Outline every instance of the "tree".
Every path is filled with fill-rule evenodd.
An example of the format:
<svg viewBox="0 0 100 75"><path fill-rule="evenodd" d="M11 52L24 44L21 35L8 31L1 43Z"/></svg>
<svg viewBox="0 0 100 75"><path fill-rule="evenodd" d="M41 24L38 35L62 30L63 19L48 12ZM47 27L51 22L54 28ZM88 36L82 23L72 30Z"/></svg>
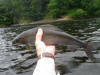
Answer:
<svg viewBox="0 0 100 75"><path fill-rule="evenodd" d="M47 3L49 3L49 0L32 0L31 7L31 11L32 9L31 14L34 20L39 20L43 18L44 15L45 17Z"/></svg>

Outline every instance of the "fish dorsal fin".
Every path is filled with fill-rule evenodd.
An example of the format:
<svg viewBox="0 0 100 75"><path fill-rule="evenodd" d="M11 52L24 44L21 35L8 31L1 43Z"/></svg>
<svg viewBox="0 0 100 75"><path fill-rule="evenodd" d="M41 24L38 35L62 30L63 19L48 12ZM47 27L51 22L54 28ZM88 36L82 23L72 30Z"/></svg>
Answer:
<svg viewBox="0 0 100 75"><path fill-rule="evenodd" d="M46 25L42 25L38 27L49 30L59 31L63 32L64 31L59 28L53 25L49 24L44 24Z"/></svg>

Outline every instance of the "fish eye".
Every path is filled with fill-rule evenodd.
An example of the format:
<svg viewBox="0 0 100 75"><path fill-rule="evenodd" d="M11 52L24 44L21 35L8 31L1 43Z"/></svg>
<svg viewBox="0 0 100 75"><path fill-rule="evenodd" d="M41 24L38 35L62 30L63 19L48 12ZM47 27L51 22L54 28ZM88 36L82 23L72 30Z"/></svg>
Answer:
<svg viewBox="0 0 100 75"><path fill-rule="evenodd" d="M23 38L17 38L13 40L12 43L13 44L21 44L19 43L24 44L25 44L25 39Z"/></svg>
<svg viewBox="0 0 100 75"><path fill-rule="evenodd" d="M14 39L12 42L12 44L15 44L20 42L20 40L18 39Z"/></svg>
<svg viewBox="0 0 100 75"><path fill-rule="evenodd" d="M15 40L11 42L13 43L11 44L16 44L16 40Z"/></svg>

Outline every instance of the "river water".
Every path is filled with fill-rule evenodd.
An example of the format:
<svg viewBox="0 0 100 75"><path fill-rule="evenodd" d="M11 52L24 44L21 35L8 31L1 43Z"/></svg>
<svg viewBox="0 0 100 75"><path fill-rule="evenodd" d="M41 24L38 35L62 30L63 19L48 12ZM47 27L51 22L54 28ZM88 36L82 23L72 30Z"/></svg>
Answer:
<svg viewBox="0 0 100 75"><path fill-rule="evenodd" d="M14 26L2 28L0 28L0 75L32 75L34 69L36 64L37 59L35 51L35 48L32 49L32 51L28 51L23 45L15 46L12 45L12 41L14 37L24 31L35 27L39 25L27 25L25 26ZM57 69L60 71L61 75L100 75L100 63L92 63L87 57L84 51L80 48L77 49L77 51L73 52L65 47L61 47L63 46L59 47L58 47L56 51L56 57L55 55L56 61L55 59ZM99 47L100 43L100 18L96 18L96 19L83 20L79 21L70 21L64 22L66 21L51 23L54 25L60 28L66 32L75 36L76 37L77 37L83 41L89 40L91 42L97 43L94 46L94 47L97 46ZM98 60L100 57L100 48L94 50L95 56Z"/></svg>

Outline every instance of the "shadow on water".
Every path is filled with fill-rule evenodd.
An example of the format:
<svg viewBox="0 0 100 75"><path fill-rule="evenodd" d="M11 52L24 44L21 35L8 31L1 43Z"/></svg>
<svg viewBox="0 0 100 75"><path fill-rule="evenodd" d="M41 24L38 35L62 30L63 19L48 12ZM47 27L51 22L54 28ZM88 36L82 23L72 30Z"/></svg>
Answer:
<svg viewBox="0 0 100 75"><path fill-rule="evenodd" d="M31 51L26 50L25 46L22 45L18 46L12 46L12 44L11 43L13 38L20 33L24 31L32 28L37 26L39 25L27 25L25 26L14 26L6 28L0 28L0 61L0 75L32 75L32 73L35 67L37 59L35 51L35 49L34 49ZM76 52L72 52L72 51L67 49L67 47L63 46L59 46L61 47L57 47L56 56L55 55L56 60L56 64L57 68L60 72L63 75L81 75L79 74L84 73L86 75L90 74L91 75L99 75L100 73L99 71L100 67L100 63L96 64L99 67L96 69L96 66L92 63L89 62L89 60L84 52L81 48L78 48ZM84 41L88 40L94 42L96 42L96 46L99 46L100 44L100 21L99 23L100 19L98 17L97 19L93 19L77 21L66 21L51 23L54 25L60 28L66 32L75 36ZM100 54L99 52L100 48L97 48L99 49L94 51L98 51L95 55L99 60L100 56ZM92 65L94 69L90 70L91 68ZM92 70L95 73L91 74ZM87 70L87 71L85 70L86 68ZM95 68L96 70L94 70Z"/></svg>

